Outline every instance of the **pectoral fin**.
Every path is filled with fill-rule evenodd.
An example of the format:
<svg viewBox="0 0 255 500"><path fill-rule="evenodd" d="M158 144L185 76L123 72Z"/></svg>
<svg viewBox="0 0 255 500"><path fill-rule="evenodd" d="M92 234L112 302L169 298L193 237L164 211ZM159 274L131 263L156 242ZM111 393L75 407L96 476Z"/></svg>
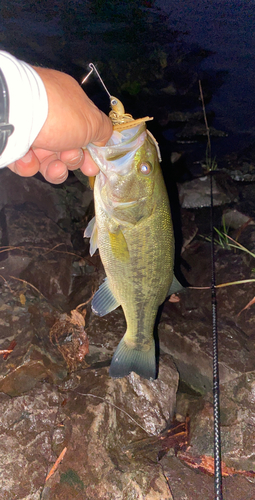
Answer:
<svg viewBox="0 0 255 500"><path fill-rule="evenodd" d="M124 235L122 231L120 229L115 232L109 232L109 237L110 241L111 249L115 258L122 262L128 262L130 257L128 248L126 240Z"/></svg>
<svg viewBox="0 0 255 500"><path fill-rule="evenodd" d="M106 277L103 283L102 283L92 299L92 310L95 314L99 316L103 316L110 312L114 310L120 305L118 301L117 301L109 287L108 277L107 279Z"/></svg>
<svg viewBox="0 0 255 500"><path fill-rule="evenodd" d="M167 296L173 295L172 294L180 292L184 290L184 288L180 283L175 276L176 275L173 275L173 279L167 294Z"/></svg>
<svg viewBox="0 0 255 500"><path fill-rule="evenodd" d="M98 240L96 221L95 217L94 216L90 221L84 233L84 237L90 238L90 255L92 256L95 252L97 250L98 246L97 240Z"/></svg>

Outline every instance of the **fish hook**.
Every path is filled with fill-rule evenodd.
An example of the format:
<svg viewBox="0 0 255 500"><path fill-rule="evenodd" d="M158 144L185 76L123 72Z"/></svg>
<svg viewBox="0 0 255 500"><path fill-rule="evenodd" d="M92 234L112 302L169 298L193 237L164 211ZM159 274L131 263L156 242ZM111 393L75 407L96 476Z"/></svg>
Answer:
<svg viewBox="0 0 255 500"><path fill-rule="evenodd" d="M82 84L87 80L93 71L95 71L95 72L104 88L108 95L111 100L111 95L108 90L105 84L98 71L93 63L89 63L90 72L86 75L82 81Z"/></svg>
<svg viewBox="0 0 255 500"><path fill-rule="evenodd" d="M93 63L89 63L90 72L84 77L81 84L87 81L87 80L94 70L101 83L109 97L110 101L111 110L109 116L113 124L115 130L120 131L133 128L138 125L143 124L147 121L154 119L149 116L135 120L133 119L132 115L125 113L125 109L121 101L115 97L111 95L97 69ZM150 132L149 134L153 140L155 144L158 152L159 160L160 162L161 160L160 154L157 142Z"/></svg>
<svg viewBox="0 0 255 500"><path fill-rule="evenodd" d="M124 108L120 100L110 94L104 82L97 69L93 63L89 63L90 72L85 76L81 83L81 84L85 83L94 70L101 83L109 97L112 110L113 111L117 113L119 115L123 115L125 112Z"/></svg>

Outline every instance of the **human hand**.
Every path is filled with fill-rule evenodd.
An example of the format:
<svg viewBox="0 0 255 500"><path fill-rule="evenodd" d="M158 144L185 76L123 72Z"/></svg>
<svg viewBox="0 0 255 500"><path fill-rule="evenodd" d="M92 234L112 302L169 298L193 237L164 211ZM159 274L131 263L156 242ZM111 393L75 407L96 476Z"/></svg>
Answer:
<svg viewBox="0 0 255 500"><path fill-rule="evenodd" d="M49 109L47 119L41 130L27 154L20 159L7 166L13 171L22 176L31 176L40 171L47 181L58 184L63 182L68 177L68 171L80 168L85 175L93 176L97 174L99 170L87 151L82 150L90 141L99 146L104 146L112 134L112 124L109 118L96 107L73 78L63 73L53 70L41 68L34 68L42 79L47 92Z"/></svg>
<svg viewBox="0 0 255 500"><path fill-rule="evenodd" d="M32 149L31 147L26 155L12 164L8 165L8 168L17 174L23 177L29 177L34 175L39 171L47 181L54 184L59 184L65 181L68 176L69 170L74 170L79 168L86 176L95 176L99 171L99 169L91 157L87 150L77 149L55 153L51 151L39 148Z"/></svg>

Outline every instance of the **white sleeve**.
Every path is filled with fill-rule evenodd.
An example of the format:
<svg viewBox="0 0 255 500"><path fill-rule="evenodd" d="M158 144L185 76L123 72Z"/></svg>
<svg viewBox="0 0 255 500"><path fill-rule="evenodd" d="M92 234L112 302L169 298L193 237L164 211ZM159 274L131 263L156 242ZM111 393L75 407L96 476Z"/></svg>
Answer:
<svg viewBox="0 0 255 500"><path fill-rule="evenodd" d="M48 114L48 103L47 94L43 82L37 73L31 66L24 62L17 59L13 56L6 52L0 50L0 67L4 75L7 84L9 96L9 123L14 126L14 132L10 135L5 149L0 157L0 168L1 168L15 161L25 155L39 133L45 122Z"/></svg>

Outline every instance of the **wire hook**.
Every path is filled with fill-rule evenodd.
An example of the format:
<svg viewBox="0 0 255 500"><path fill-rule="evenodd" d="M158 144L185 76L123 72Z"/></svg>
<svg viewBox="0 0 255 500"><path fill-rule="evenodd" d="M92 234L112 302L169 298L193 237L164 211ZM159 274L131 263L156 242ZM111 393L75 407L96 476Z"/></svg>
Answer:
<svg viewBox="0 0 255 500"><path fill-rule="evenodd" d="M101 83L108 95L111 100L111 94L109 92L98 71L93 63L89 63L89 65L90 71L82 81L82 84L87 80L94 70Z"/></svg>

